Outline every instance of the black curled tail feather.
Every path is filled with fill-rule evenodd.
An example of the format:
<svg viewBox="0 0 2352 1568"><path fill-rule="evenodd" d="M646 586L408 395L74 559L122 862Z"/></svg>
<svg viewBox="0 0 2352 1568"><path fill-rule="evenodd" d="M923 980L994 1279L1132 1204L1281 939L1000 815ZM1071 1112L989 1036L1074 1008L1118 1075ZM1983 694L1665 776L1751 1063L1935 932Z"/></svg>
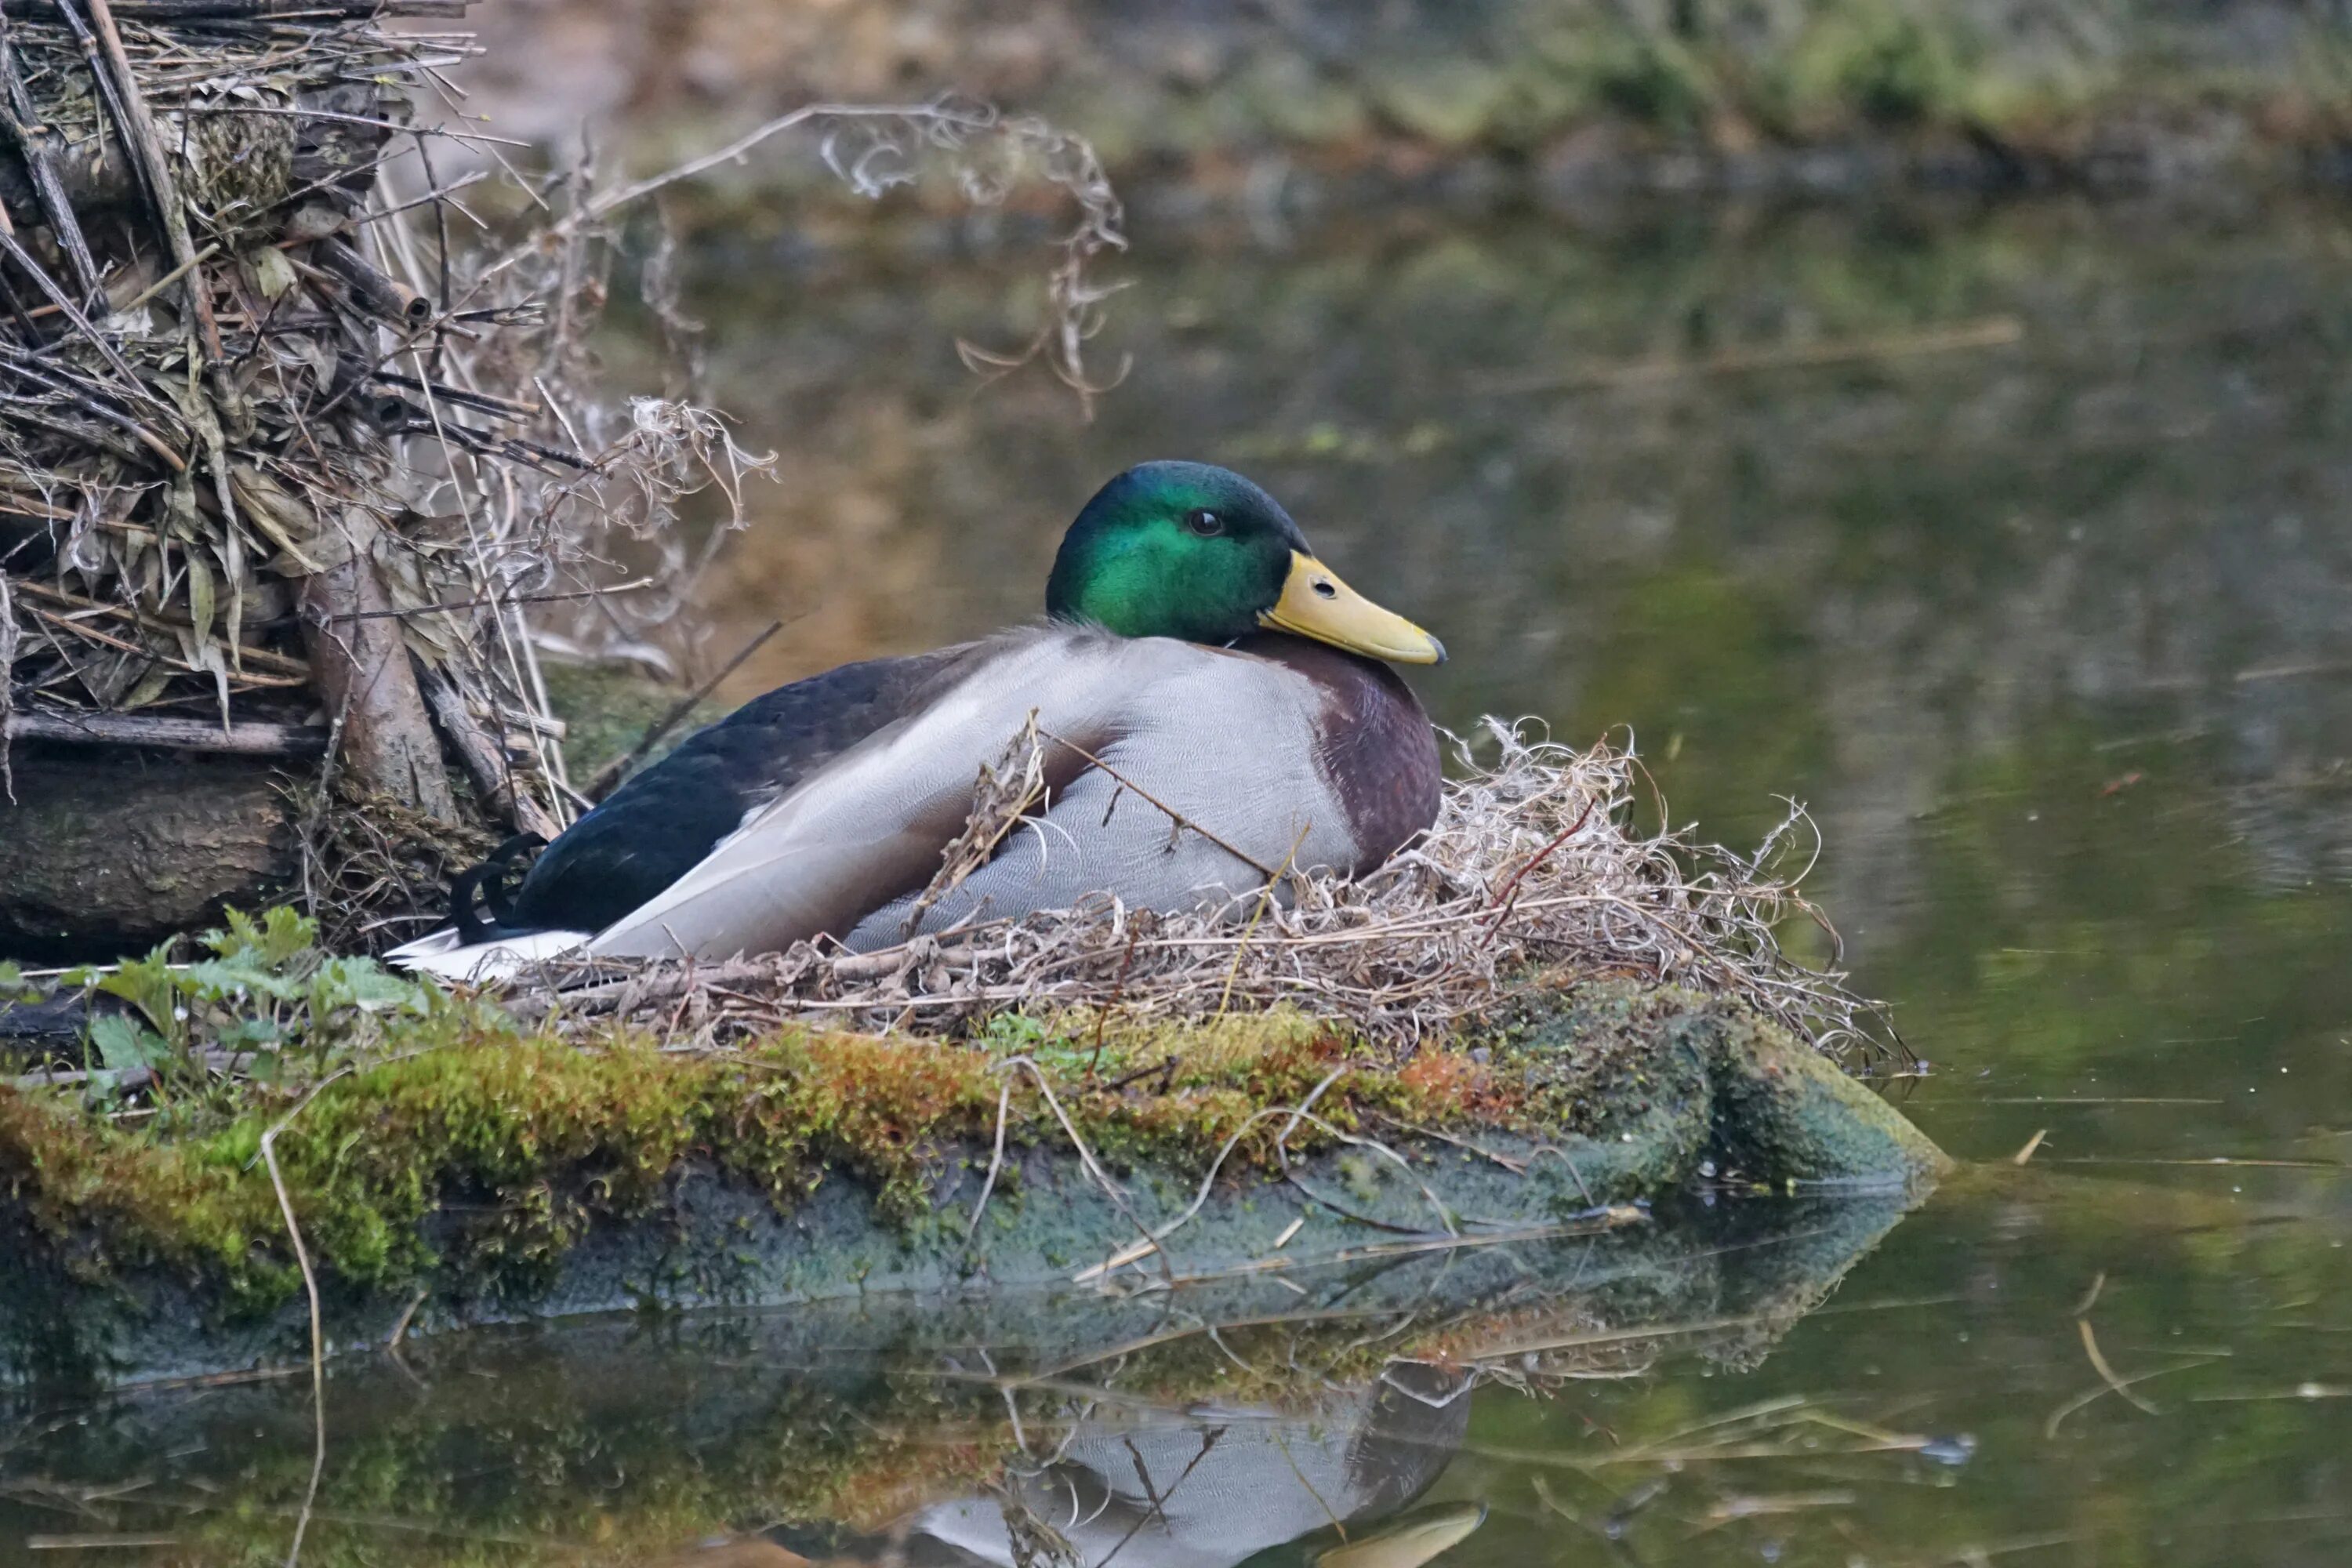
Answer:
<svg viewBox="0 0 2352 1568"><path fill-rule="evenodd" d="M545 847L548 841L537 833L524 833L509 837L476 866L453 877L450 887L451 918L465 945L515 937L525 933L508 925L513 915L513 896L509 879L519 858Z"/></svg>

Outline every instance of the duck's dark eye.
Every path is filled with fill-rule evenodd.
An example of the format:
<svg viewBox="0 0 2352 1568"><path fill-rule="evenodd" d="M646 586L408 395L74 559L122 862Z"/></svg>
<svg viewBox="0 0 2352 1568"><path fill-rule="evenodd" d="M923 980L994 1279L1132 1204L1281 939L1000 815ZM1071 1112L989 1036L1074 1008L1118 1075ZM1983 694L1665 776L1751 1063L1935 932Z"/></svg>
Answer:
<svg viewBox="0 0 2352 1568"><path fill-rule="evenodd" d="M1218 513L1203 509L1189 512L1184 519L1184 524L1188 531L1200 537L1215 537L1225 531L1225 522Z"/></svg>

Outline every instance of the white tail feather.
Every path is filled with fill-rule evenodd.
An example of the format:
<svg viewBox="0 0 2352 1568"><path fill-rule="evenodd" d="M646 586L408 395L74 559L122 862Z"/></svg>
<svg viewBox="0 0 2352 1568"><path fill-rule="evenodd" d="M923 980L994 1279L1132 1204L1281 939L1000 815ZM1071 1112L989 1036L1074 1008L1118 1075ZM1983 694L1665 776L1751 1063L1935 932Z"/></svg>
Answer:
<svg viewBox="0 0 2352 1568"><path fill-rule="evenodd" d="M470 944L460 944L456 928L445 928L388 952L386 961L397 968L459 983L480 984L510 978L527 967L583 948L593 933L560 931L531 932Z"/></svg>

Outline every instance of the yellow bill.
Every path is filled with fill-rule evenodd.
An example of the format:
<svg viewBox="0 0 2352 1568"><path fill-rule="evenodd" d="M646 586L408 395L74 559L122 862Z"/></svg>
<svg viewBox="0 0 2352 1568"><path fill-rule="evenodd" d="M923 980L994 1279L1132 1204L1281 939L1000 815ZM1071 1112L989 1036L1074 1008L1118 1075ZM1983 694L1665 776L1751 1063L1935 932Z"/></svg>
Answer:
<svg viewBox="0 0 2352 1568"><path fill-rule="evenodd" d="M1352 651L1389 661L1415 664L1443 663L1446 653L1441 641L1408 620L1370 602L1343 583L1328 567L1302 552L1293 551L1289 573L1275 607L1260 614L1260 625L1316 639Z"/></svg>

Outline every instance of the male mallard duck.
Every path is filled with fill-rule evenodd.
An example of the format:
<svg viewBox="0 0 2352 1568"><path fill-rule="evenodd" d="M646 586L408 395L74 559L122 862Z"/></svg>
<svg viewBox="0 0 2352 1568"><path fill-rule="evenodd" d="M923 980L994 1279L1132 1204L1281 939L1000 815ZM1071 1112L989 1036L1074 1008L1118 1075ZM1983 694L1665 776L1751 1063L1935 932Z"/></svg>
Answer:
<svg viewBox="0 0 2352 1568"><path fill-rule="evenodd" d="M688 739L550 843L489 922L471 906L504 869L496 860L457 880L456 926L398 950L397 961L446 974L478 975L494 949L524 960L577 949L599 955L729 957L828 934L862 952L972 920L1067 906L1095 892L1160 910L1207 906L1255 891L1282 868L1369 870L1433 822L1439 804L1439 756L1428 717L1387 661L1434 664L1445 656L1438 639L1352 591L1314 556L1296 521L1259 487L1208 465L1155 461L1121 473L1091 499L1064 536L1047 584L1045 623L922 655L852 663L772 691ZM956 887L918 907L972 809L979 767L1001 757L1034 712L1047 794L1027 826Z"/></svg>

